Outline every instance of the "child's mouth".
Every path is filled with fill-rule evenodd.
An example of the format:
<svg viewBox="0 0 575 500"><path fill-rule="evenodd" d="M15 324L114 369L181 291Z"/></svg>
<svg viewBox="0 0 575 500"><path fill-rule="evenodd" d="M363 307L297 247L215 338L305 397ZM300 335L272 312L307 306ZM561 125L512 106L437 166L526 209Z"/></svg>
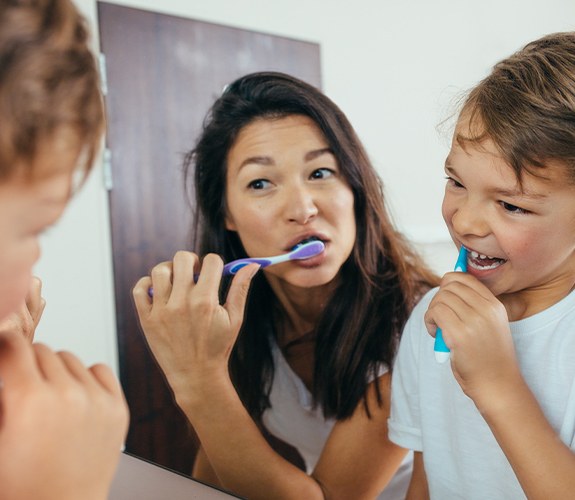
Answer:
<svg viewBox="0 0 575 500"><path fill-rule="evenodd" d="M468 256L468 266L474 269L481 271L491 270L496 268L500 266L506 262L506 260L482 254L480 254L476 251L470 250Z"/></svg>

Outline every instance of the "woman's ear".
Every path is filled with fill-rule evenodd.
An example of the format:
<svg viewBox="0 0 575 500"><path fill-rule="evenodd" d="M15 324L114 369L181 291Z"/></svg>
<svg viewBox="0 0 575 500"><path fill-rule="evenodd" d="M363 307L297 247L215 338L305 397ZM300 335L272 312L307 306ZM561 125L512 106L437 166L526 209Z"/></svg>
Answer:
<svg viewBox="0 0 575 500"><path fill-rule="evenodd" d="M237 227L236 227L235 223L232 218L229 214L226 214L225 219L225 226L226 230L233 231L237 231Z"/></svg>

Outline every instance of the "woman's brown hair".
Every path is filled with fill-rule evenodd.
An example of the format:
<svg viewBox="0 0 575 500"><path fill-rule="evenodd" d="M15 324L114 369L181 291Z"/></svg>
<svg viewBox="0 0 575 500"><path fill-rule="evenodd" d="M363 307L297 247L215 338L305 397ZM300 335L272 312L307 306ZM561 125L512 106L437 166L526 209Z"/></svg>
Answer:
<svg viewBox="0 0 575 500"><path fill-rule="evenodd" d="M303 115L312 119L324 135L345 179L353 191L357 234L354 250L341 269L341 284L330 299L315 330L315 359L313 393L315 403L321 407L325 416L342 419L350 416L365 394L368 381L376 377L379 365L391 367L401 332L413 306L423 293L435 283L435 278L393 226L385 207L381 182L352 126L338 107L316 88L287 74L265 72L247 75L230 84L208 113L203 130L195 149L186 156L185 171L194 184L196 201L196 238L198 253L216 252L227 261L247 256L237 235L225 228L225 189L227 155L240 131L255 119L275 119L293 115ZM274 314L278 306L264 275L260 273L253 280L244 323L231 357L230 373L242 400L253 416L258 417L269 405L268 396L274 369L269 342L275 337Z"/></svg>

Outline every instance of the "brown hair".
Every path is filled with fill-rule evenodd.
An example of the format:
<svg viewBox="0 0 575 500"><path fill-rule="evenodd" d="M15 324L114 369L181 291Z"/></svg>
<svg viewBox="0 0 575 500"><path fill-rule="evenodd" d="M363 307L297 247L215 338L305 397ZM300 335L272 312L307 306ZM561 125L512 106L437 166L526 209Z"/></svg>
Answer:
<svg viewBox="0 0 575 500"><path fill-rule="evenodd" d="M87 174L100 144L104 121L102 101L98 86L99 81L94 58L88 46L88 35L85 21L70 0L0 0L0 179L8 177L20 162L31 170L40 143L51 139L64 128L72 129L84 147L81 166Z"/></svg>
<svg viewBox="0 0 575 500"><path fill-rule="evenodd" d="M293 115L307 116L313 120L325 137L346 181L353 191L357 236L352 253L340 270L341 284L330 299L315 330L315 358L313 396L325 415L342 419L350 416L365 394L368 381L376 376L379 364L391 367L400 334L413 306L423 293L436 283L436 279L405 240L394 228L385 206L382 184L353 128L341 110L318 89L289 75L271 72L249 74L231 83L209 112L196 148L186 156L185 171L194 184L196 204L196 238L200 255L214 251L228 261L247 256L236 233L225 229L225 187L228 152L242 129L256 119L275 119ZM231 356L230 373L244 404L256 418L269 406L268 396L274 369L269 342L275 337L275 321L279 306L263 274L259 273L253 279L243 326Z"/></svg>
<svg viewBox="0 0 575 500"><path fill-rule="evenodd" d="M550 34L528 44L522 49L495 65L490 75L473 88L464 103L460 115L469 119L467 135L459 134L457 139L462 146L467 142L478 144L488 137L493 141L507 163L512 166L520 183L524 171L541 176L550 159L565 166L569 178L575 183L575 32Z"/></svg>

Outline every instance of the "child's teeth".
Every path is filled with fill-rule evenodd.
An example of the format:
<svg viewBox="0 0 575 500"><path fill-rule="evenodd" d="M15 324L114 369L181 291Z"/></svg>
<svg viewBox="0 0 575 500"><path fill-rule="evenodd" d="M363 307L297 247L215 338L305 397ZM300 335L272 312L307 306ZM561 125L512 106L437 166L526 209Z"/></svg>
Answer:
<svg viewBox="0 0 575 500"><path fill-rule="evenodd" d="M473 258L488 259L495 259L495 257L493 257L483 254L479 254L479 253L475 251L470 251L471 255Z"/></svg>
<svg viewBox="0 0 575 500"><path fill-rule="evenodd" d="M498 258L489 256L485 254L480 254L477 252L472 250L469 252L471 257L468 261L468 266L475 269L480 270L489 270L497 268L505 262L503 259Z"/></svg>

